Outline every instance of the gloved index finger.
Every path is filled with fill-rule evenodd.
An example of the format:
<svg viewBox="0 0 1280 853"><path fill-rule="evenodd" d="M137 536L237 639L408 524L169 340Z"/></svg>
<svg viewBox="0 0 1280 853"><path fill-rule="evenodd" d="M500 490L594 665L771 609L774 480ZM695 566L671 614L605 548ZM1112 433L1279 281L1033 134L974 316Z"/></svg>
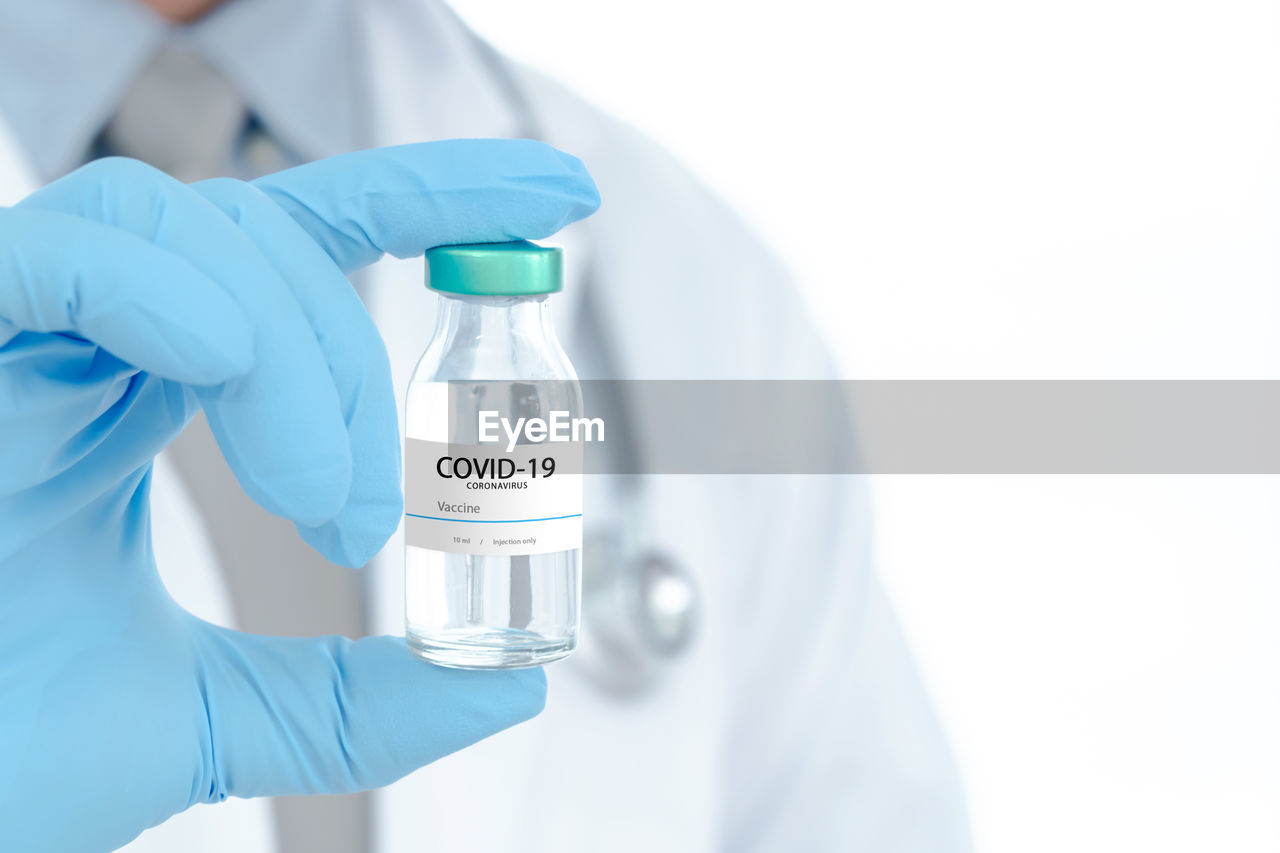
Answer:
<svg viewBox="0 0 1280 853"><path fill-rule="evenodd" d="M353 464L341 402L314 331L287 284L254 242L216 207L188 187L144 164L121 158L106 158L92 163L44 187L21 202L20 209L53 211L104 223L179 256L223 290L242 311L252 329L252 365L248 372L222 384L196 390L222 453L248 495L269 511L308 525L320 525L342 509L350 490ZM140 268L135 276L154 276L164 270Z"/></svg>
<svg viewBox="0 0 1280 853"><path fill-rule="evenodd" d="M253 361L253 340L248 320L238 304L211 280L184 259L127 231L52 210L0 208L0 346L19 331L74 332L133 366L169 379L201 385L219 383L248 371ZM7 339L3 334L6 327L13 330ZM140 267L150 274L138 275Z"/></svg>
<svg viewBox="0 0 1280 853"><path fill-rule="evenodd" d="M580 160L538 141L514 139L466 139L422 143L356 152L319 161L261 178L254 183L299 224L343 270L348 271L373 263L386 253L402 258L417 256L434 245L544 238L597 210L600 200L594 183Z"/></svg>

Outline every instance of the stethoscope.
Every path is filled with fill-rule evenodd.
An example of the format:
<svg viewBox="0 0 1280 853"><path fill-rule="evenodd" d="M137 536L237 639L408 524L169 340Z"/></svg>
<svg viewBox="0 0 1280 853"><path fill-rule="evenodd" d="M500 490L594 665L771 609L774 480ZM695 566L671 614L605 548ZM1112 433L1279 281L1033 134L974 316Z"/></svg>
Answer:
<svg viewBox="0 0 1280 853"><path fill-rule="evenodd" d="M683 563L668 550L654 546L645 511L645 490L640 476L589 477L587 521L582 559L582 633L578 650L569 664L607 693L622 698L635 697L653 690L694 644L699 626L700 594L694 578ZM486 42L471 33L478 54L511 109L519 137L546 140L539 119L506 60ZM578 325L587 334L598 325L591 323L590 297L596 280L589 265L583 276L585 298ZM613 401L605 420L626 418L625 401ZM617 454L635 459L636 447L611 441ZM609 362L607 345L596 334L593 349ZM612 464L608 470L624 470Z"/></svg>

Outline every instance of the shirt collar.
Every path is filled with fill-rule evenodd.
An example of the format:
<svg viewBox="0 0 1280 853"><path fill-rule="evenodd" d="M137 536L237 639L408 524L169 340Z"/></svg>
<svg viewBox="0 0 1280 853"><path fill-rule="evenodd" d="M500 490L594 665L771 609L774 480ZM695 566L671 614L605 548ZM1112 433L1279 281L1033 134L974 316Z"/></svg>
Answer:
<svg viewBox="0 0 1280 853"><path fill-rule="evenodd" d="M0 3L0 110L42 180L51 180L78 166L125 92L165 39L187 39L235 85L249 108L273 136L303 160L329 156L356 147L348 0L231 0L191 25L172 25L135 0L44 0L36 4Z"/></svg>
<svg viewBox="0 0 1280 853"><path fill-rule="evenodd" d="M0 5L0 106L20 146L25 150L40 180L52 179L76 166L130 81L138 74L168 29L162 20L140 5L116 0L49 1L31 4L9 3Z"/></svg>
<svg viewBox="0 0 1280 853"><path fill-rule="evenodd" d="M235 85L249 109L274 137L303 160L319 159L352 150L355 145L353 58L353 9L347 0L256 0L245 2L230 1L186 29L194 45Z"/></svg>

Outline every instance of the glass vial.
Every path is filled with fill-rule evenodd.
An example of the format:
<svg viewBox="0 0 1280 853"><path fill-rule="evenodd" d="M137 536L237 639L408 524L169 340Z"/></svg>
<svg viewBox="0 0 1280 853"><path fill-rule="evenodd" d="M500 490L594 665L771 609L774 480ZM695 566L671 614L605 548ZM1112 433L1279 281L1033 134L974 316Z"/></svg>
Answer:
<svg viewBox="0 0 1280 853"><path fill-rule="evenodd" d="M437 247L427 252L427 283L440 299L436 329L412 376L406 405L405 492L405 577L407 645L422 658L441 665L468 668L531 667L568 656L576 647L579 627L582 532L581 445L519 427L535 420L564 423L581 415L581 394L575 373L557 339L550 317L549 295L563 289L562 249L521 242Z"/></svg>

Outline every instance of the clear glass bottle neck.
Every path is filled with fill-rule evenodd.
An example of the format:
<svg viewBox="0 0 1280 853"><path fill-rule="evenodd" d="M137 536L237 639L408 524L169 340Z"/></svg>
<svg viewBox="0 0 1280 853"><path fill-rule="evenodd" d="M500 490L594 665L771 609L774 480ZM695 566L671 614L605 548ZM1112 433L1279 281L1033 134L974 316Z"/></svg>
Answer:
<svg viewBox="0 0 1280 853"><path fill-rule="evenodd" d="M435 332L415 374L421 381L464 379L504 380L515 379L572 379L575 374L557 339L547 296L506 297L445 294L441 293Z"/></svg>
<svg viewBox="0 0 1280 853"><path fill-rule="evenodd" d="M551 320L549 300L547 296L526 297L480 296L441 293L435 336L447 335L455 345L464 341L485 339L498 340L511 336L536 337L549 336L554 342L555 332Z"/></svg>

